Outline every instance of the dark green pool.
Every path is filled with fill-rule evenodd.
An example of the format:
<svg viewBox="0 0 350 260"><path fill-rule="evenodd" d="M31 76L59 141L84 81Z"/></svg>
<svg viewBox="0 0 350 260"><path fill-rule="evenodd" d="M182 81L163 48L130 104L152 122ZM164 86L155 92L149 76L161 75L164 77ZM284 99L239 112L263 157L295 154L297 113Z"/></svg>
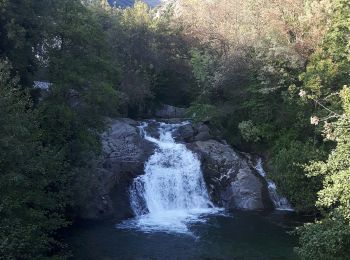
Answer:
<svg viewBox="0 0 350 260"><path fill-rule="evenodd" d="M292 250L296 243L296 239L287 233L296 225L295 218L292 213L282 212L264 213L252 212L229 212L226 216L218 215L208 217L205 222L190 225L191 234L170 234L162 232L146 233L137 230L121 229L116 228L116 222L108 221L101 223L84 223L70 231L67 239L69 243L75 259L200 259L297 259Z"/></svg>

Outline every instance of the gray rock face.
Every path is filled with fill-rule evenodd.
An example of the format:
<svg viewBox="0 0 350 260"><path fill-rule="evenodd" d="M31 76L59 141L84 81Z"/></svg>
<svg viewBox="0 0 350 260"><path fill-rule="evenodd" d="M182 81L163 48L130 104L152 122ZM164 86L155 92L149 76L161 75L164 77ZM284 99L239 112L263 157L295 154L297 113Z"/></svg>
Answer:
<svg viewBox="0 0 350 260"><path fill-rule="evenodd" d="M191 142L194 140L195 130L192 125L193 124L185 124L187 125L180 126L173 134L174 139L178 142Z"/></svg>
<svg viewBox="0 0 350 260"><path fill-rule="evenodd" d="M101 138L103 149L103 154L97 170L89 181L92 190L90 195L82 205L79 211L80 217L87 219L98 219L110 217L126 218L132 216L132 212L130 208L129 201L128 189L134 178L143 173L144 163L153 152L154 148L153 144L143 139L140 135L137 127L138 123L130 119L116 119L109 122L110 127L106 132L102 134Z"/></svg>
<svg viewBox="0 0 350 260"><path fill-rule="evenodd" d="M202 123L198 123L196 124L188 124L181 126L175 131L174 131L173 135L176 141L188 143L190 143L194 141L205 141L213 138L213 137L210 133L210 128L206 125Z"/></svg>
<svg viewBox="0 0 350 260"><path fill-rule="evenodd" d="M197 128L197 133L195 137L194 138L195 141L205 141L210 139L213 137L210 134L210 130L208 126L204 124L200 124Z"/></svg>
<svg viewBox="0 0 350 260"><path fill-rule="evenodd" d="M188 145L189 148L198 154L201 159L204 177L213 202L220 206L227 208L234 208L248 210L259 210L272 208L272 204L268 194L267 186L265 180L257 174L246 158L233 150L230 146L214 140L208 140L206 141L197 141Z"/></svg>
<svg viewBox="0 0 350 260"><path fill-rule="evenodd" d="M168 105L163 105L155 112L155 116L161 118L168 118L166 119L173 118L184 118L186 109Z"/></svg>
<svg viewBox="0 0 350 260"><path fill-rule="evenodd" d="M129 200L129 188L134 178L144 173L144 164L156 148L154 144L142 138L137 127L140 123L130 119L114 119L109 122L110 127L101 137L103 153L97 166L98 170L93 173L83 185L84 193L77 209L79 216L86 219L101 219L111 217L122 219L133 216ZM272 208L272 204L268 194L266 181L256 172L249 159L234 150L228 145L212 139L209 127L204 124L187 124L178 128L173 134L174 138L179 142L186 143L187 147L196 153L201 160L204 177L212 200L215 204L229 209L233 208L249 210L256 210ZM151 123L147 129L148 134L154 137L159 138L158 122ZM180 123L175 120L169 119L173 123Z"/></svg>
<svg viewBox="0 0 350 260"><path fill-rule="evenodd" d="M159 138L160 134L158 129L159 127L159 123L155 121L149 121L148 124L148 128L147 126L146 130L148 134L149 135L154 138Z"/></svg>

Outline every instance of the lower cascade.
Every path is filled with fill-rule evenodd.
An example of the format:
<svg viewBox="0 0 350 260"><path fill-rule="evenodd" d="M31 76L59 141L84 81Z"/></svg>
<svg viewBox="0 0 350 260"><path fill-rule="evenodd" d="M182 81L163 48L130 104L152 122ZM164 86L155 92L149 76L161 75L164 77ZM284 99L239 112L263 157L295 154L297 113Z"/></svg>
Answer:
<svg viewBox="0 0 350 260"><path fill-rule="evenodd" d="M188 232L188 224L193 222L204 221L203 216L212 213L218 212L220 209L215 208L209 198L201 169L200 161L184 144L176 143L172 135L174 131L178 127L188 123L187 121L180 124L173 124L159 123L158 131L160 135L158 139L151 136L146 131L148 123L143 123L139 128L144 138L156 144L158 148L145 164L145 174L135 178L130 188L130 200L132 209L136 216L134 219L124 222L120 227L133 228L138 228L144 231L160 231L179 232L184 233Z"/></svg>
<svg viewBox="0 0 350 260"><path fill-rule="evenodd" d="M266 173L263 167L263 162L261 158L259 158L257 162L256 169L260 175L266 179L268 186L268 189L269 195L273 203L276 210L294 211L293 210L293 209L288 201L285 197L279 195L277 192L276 184L272 181L266 178Z"/></svg>

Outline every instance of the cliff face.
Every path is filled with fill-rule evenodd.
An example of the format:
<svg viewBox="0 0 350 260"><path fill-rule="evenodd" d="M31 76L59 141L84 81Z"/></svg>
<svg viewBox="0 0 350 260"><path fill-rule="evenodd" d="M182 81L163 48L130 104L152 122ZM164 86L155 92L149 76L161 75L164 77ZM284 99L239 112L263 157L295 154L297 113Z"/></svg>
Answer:
<svg viewBox="0 0 350 260"><path fill-rule="evenodd" d="M79 217L87 219L100 219L112 217L125 218L132 216L132 212L130 207L128 190L134 178L143 173L144 163L153 152L154 145L141 137L137 128L138 122L130 119L123 118L110 120L109 124L109 128L101 137L103 152L102 157L98 165L98 169L88 182L90 182L87 186L91 190L85 191L88 195L84 201L79 205L78 213Z"/></svg>
<svg viewBox="0 0 350 260"><path fill-rule="evenodd" d="M259 175L252 164L247 158L231 148L228 144L211 139L203 141L195 141L188 146L199 155L202 165L203 174L212 200L216 205L229 209L233 208L247 210L261 210L274 208L268 194L267 184L264 178Z"/></svg>
<svg viewBox="0 0 350 260"><path fill-rule="evenodd" d="M103 148L103 155L100 160L98 170L91 178L87 187L92 190L86 192L90 194L79 206L78 214L81 218L92 219L100 219L112 217L122 219L133 216L129 198L129 189L135 177L144 174L144 164L157 148L154 144L141 137L138 127L141 123L133 120L125 119L112 119L109 123L109 128L101 137ZM211 200L215 205L229 209L234 208L248 210L259 210L273 208L268 193L266 181L256 171L250 160L225 143L212 136L210 128L202 122L198 124L186 124L178 128L173 134L175 141L184 144L197 155L201 162L202 171ZM159 138L158 128L160 123L154 120L148 124L147 132L154 138ZM161 119L170 123L179 123L182 119Z"/></svg>

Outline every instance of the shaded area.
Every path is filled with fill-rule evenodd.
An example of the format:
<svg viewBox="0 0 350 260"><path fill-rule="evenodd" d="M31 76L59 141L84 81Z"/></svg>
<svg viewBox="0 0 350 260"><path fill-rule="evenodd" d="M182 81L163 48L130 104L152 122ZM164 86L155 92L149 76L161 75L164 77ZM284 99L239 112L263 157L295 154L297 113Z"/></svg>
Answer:
<svg viewBox="0 0 350 260"><path fill-rule="evenodd" d="M112 6L120 7L124 8L127 7L132 7L134 5L135 1L136 0L108 0L109 4ZM144 0L144 2L148 4L150 7L154 7L160 4L161 1L159 0Z"/></svg>
<svg viewBox="0 0 350 260"><path fill-rule="evenodd" d="M293 248L296 244L295 239L287 233L297 224L294 214L284 212L262 213L252 213L235 211L226 216L219 215L208 217L205 223L193 224L190 228L194 235L172 234L158 232L154 233L147 233L116 229L114 221L109 221L97 223L84 223L71 229L68 235L69 239L75 259L204 259L297 259L293 252Z"/></svg>

